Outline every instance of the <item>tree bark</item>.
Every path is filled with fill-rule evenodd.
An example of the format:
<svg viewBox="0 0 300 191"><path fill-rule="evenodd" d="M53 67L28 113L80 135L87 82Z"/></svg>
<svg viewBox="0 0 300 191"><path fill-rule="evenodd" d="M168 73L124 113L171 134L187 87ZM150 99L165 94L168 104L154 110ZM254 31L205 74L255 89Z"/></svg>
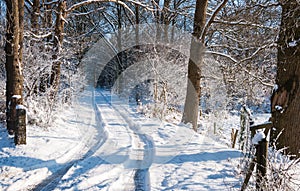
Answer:
<svg viewBox="0 0 300 191"><path fill-rule="evenodd" d="M44 9L44 14L43 18L42 25L44 29L49 30L52 26L52 5L49 3L53 0L43 0L43 6L45 10ZM48 43L52 39L53 35L49 35L47 38Z"/></svg>
<svg viewBox="0 0 300 191"><path fill-rule="evenodd" d="M201 92L200 84L201 72L201 67L203 60L203 53L204 47L203 43L204 39L199 39L205 26L206 20L206 12L207 8L208 0L196 0L196 6L194 18L194 27L192 36L193 36L191 43L190 52L190 56L188 66L188 82L187 91L182 122L187 123L191 123L195 131L197 131L197 126L198 114L199 104Z"/></svg>
<svg viewBox="0 0 300 191"><path fill-rule="evenodd" d="M140 22L139 9L139 5L135 5L135 44L138 45L139 45L139 40L140 42L139 37L139 26Z"/></svg>
<svg viewBox="0 0 300 191"><path fill-rule="evenodd" d="M63 43L64 33L64 27L66 15L66 3L68 3L64 0L60 1L59 1L57 10L55 26L54 48L54 53L52 57L54 61L52 64L50 80L50 85L52 90L51 97L52 101L56 97L58 90L60 81L61 69L61 61L59 57L60 57L61 48Z"/></svg>
<svg viewBox="0 0 300 191"><path fill-rule="evenodd" d="M38 0L34 0L33 2L33 6L32 6L33 8L31 16L31 26L33 27L31 27L33 32L36 33L38 32L39 28L39 22L40 6L40 1Z"/></svg>
<svg viewBox="0 0 300 191"><path fill-rule="evenodd" d="M11 98L13 94L12 89L12 69L14 56L13 53L13 43L14 21L12 9L12 1L10 0L6 0L6 2L7 10L6 8L7 14L6 12L7 22L6 41L5 47L6 59L5 67L6 71L6 108L9 108L9 103ZM7 116L8 118L8 113Z"/></svg>
<svg viewBox="0 0 300 191"><path fill-rule="evenodd" d="M6 101L7 111L6 115L7 119L7 127L9 134L14 134L16 127L16 110L15 105L23 103L22 92L23 94L23 74L22 67L23 69L22 60L23 38L24 23L23 25L24 15L24 0L6 0L7 8L7 30L6 37L7 39L5 47L6 57L6 64L5 62L7 80L6 87Z"/></svg>
<svg viewBox="0 0 300 191"><path fill-rule="evenodd" d="M159 42L161 38L161 27L160 23L161 25L160 20L160 12L158 8L158 7L154 7L158 10L155 12L154 11L154 15L156 23L156 41ZM157 6L160 4L160 0L154 0L154 1L156 5Z"/></svg>
<svg viewBox="0 0 300 191"><path fill-rule="evenodd" d="M278 89L274 91L271 100L271 106L273 123L277 133L283 131L278 140L279 142L279 147L289 147L288 151L293 154L297 155L299 158L300 144L299 140L300 132L300 95L299 91L300 71L300 20L299 22L300 15L299 2L296 0L292 0L288 1L283 1L282 6L282 16L278 44L278 59L277 78L276 78Z"/></svg>
<svg viewBox="0 0 300 191"><path fill-rule="evenodd" d="M164 29L163 34L164 34L163 37L163 41L165 42L169 42L169 37L168 33L170 21L168 17L168 16L167 12L168 14L170 7L170 0L164 0L163 9L161 15L161 22L163 25L163 31Z"/></svg>

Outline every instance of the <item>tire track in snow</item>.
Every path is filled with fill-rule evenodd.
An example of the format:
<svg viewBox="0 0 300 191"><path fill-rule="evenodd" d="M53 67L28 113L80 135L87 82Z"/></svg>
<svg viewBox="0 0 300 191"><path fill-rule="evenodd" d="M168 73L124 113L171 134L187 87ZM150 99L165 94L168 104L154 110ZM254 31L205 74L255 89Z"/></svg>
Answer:
<svg viewBox="0 0 300 191"><path fill-rule="evenodd" d="M126 108L121 105L112 104L110 99L109 101L106 94L105 96L102 89L98 91L104 100L121 116L127 122L132 138L132 146L130 154L130 160L125 163L125 167L132 168L134 169L134 176L133 176L135 188L136 191L146 191L151 190L151 185L150 181L149 168L153 162L153 158L155 151L153 141L151 137L147 135L140 131L140 125L132 120L128 115L130 113ZM133 142L137 140L137 143ZM141 145L145 145L142 148Z"/></svg>
<svg viewBox="0 0 300 191"><path fill-rule="evenodd" d="M66 163L62 167L58 169L51 175L45 179L40 183L34 186L31 186L30 190L39 191L46 191L55 189L57 185L61 180L65 174L69 171L70 168L79 162L82 161L87 158L91 157L103 144L107 138L107 133L101 128L97 128L98 138L99 141L91 145L87 152L84 154L80 153L73 157L79 157L79 159L74 160L70 159L70 161ZM102 125L102 121L101 117L100 112L96 106L95 101L94 89L91 90L92 94L92 105L95 116L94 115L95 119L96 125L101 127ZM89 139L92 137L88 136L87 138L85 135L82 141L85 139ZM90 127L92 123L92 117L90 121ZM101 163L105 161L103 161L98 162ZM82 155L81 157L78 155Z"/></svg>

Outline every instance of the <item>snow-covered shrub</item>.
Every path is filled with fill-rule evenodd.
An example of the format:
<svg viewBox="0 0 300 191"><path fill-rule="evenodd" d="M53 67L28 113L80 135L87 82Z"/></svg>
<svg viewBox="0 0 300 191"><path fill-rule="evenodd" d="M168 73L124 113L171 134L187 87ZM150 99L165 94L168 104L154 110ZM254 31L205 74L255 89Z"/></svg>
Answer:
<svg viewBox="0 0 300 191"><path fill-rule="evenodd" d="M283 155L286 149L286 148L281 149L277 150L272 148L270 150L269 148L269 153L267 167L267 175L263 180L261 183L261 187L262 189L267 191L280 190L284 190L295 191L300 189L300 159L291 159L292 156L288 155Z"/></svg>
<svg viewBox="0 0 300 191"><path fill-rule="evenodd" d="M295 156L286 154L287 148L277 149L276 146L276 139L272 146L268 150L266 164L266 174L267 175L263 176L257 173L257 169L260 164L256 163L255 156L255 149L253 149L252 156L251 158L245 157L243 160L244 163L240 166L242 174L246 175L249 171L250 163L254 162L256 166L251 173L252 175L249 182L247 186L247 190L254 190L258 188L265 191L295 191L300 189L300 158L295 158ZM252 140L253 144L258 144L259 141L266 138L263 131L258 131Z"/></svg>
<svg viewBox="0 0 300 191"><path fill-rule="evenodd" d="M227 104L228 104L228 100L226 92L226 88L220 66L220 63L215 60L210 56L206 56L204 60L202 68L201 91L201 108L200 106L201 114L201 118L199 119L199 123L201 127L200 132L207 134L211 137L214 137L218 139L226 139L225 134L226 129L224 129L225 121L228 116L228 112L226 108Z"/></svg>
<svg viewBox="0 0 300 191"><path fill-rule="evenodd" d="M25 39L24 54L24 60L23 58L24 66L24 98L28 113L28 119L29 123L44 127L48 127L55 117L57 111L64 108L64 106L71 104L73 98L77 95L73 93L79 91L84 83L84 76L77 66L78 66L78 61L74 54L72 47L69 47L68 51L63 51L60 59L62 63L61 66L61 75L60 86L56 98L52 99L53 90L52 90L50 85L51 67L53 62L52 55L52 44L38 40L32 41Z"/></svg>
<svg viewBox="0 0 300 191"><path fill-rule="evenodd" d="M258 185L261 190L268 191L296 191L300 189L300 159L291 159L292 156L288 155L284 155L287 148L280 149L278 150L271 147L268 151L267 173L265 177L261 177L254 169L252 181L248 184L247 190L254 190ZM261 182L256 186L256 178L260 178Z"/></svg>
<svg viewBox="0 0 300 191"><path fill-rule="evenodd" d="M186 77L187 61L185 56L173 50L160 45L150 46L144 45L146 46L130 50L128 55L124 56L128 59L122 62L120 67L123 68L118 77L111 77L114 72L107 72L108 77L112 79L116 78L116 82L109 82L113 84L112 91L134 103L139 99L143 106L145 115L149 117L154 117L164 119L170 113L175 110L178 110L184 103L185 93L187 81ZM111 67L106 68L112 70L115 68ZM99 86L99 81L102 83L101 79L97 81ZM124 52L122 56L123 56L128 52Z"/></svg>

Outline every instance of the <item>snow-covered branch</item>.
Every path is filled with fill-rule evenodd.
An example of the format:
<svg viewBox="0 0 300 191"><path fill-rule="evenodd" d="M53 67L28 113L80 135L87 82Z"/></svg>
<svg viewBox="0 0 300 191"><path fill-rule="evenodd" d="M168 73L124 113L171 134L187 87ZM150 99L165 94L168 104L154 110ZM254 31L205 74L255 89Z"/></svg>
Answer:
<svg viewBox="0 0 300 191"><path fill-rule="evenodd" d="M217 8L215 10L210 18L207 22L203 30L202 29L201 38L204 42L204 38L206 34L208 29L214 20L216 16L225 5L228 1L229 0L223 0L223 2L219 4Z"/></svg>
<svg viewBox="0 0 300 191"><path fill-rule="evenodd" d="M84 16L92 13L97 12L101 10L105 10L103 9L105 8L101 7L87 12L82 12L74 13L73 11L72 15L77 16Z"/></svg>
<svg viewBox="0 0 300 191"><path fill-rule="evenodd" d="M269 87L273 87L273 84L267 83L265 82L257 76L251 72L246 69L245 67L241 66L241 62L242 63L253 58L256 55L262 50L266 48L268 48L276 46L276 44L275 43L271 43L273 44L265 45L260 47L250 56L241 60L237 60L231 56L227 54L222 53L213 51L207 51L204 53L209 54L220 56L228 59L235 63L237 65L239 65L242 70L255 79L265 86Z"/></svg>
<svg viewBox="0 0 300 191"><path fill-rule="evenodd" d="M133 15L134 15L133 11L123 2L118 0L86 0L75 4L68 8L67 7L66 13L70 13L76 9L77 9L82 6L94 3L98 3L99 1L99 3L103 2L103 3L105 2L110 3L108 2L120 4L121 5L126 9Z"/></svg>
<svg viewBox="0 0 300 191"><path fill-rule="evenodd" d="M132 0L126 0L126 2L128 2L132 4L137 5L149 11L155 11L158 9L154 9L147 5L142 3L143 2Z"/></svg>
<svg viewBox="0 0 300 191"><path fill-rule="evenodd" d="M27 3L31 6L33 6L33 4L30 0L26 0L25 2L25 6Z"/></svg>
<svg viewBox="0 0 300 191"><path fill-rule="evenodd" d="M272 44L268 44L257 48L257 50L250 56L239 61L241 63L251 59L256 55L262 50L263 50L267 48L277 47L277 44L273 43Z"/></svg>
<svg viewBox="0 0 300 191"><path fill-rule="evenodd" d="M273 29L273 30L278 28L278 26L267 26L263 25L250 22L246 21L243 19L242 19L238 21L232 21L218 20L214 20L213 22L221 24L230 25L234 25L249 26L261 28Z"/></svg>
<svg viewBox="0 0 300 191"><path fill-rule="evenodd" d="M127 9L133 16L134 14L134 13L128 6L125 2L118 0L86 0L81 2L80 2L73 5L66 10L67 13L69 13L82 6L94 3L102 3L100 2L106 3L104 2L110 3L114 3L122 5L125 9ZM130 0L126 0L126 2L142 7L147 10L151 11L155 11L157 9L154 9L149 6L138 1Z"/></svg>
<svg viewBox="0 0 300 191"><path fill-rule="evenodd" d="M219 56L224 57L234 62L234 63L238 63L239 61L227 54L221 53L222 52L209 51L205 51L205 54L210 54Z"/></svg>
<svg viewBox="0 0 300 191"><path fill-rule="evenodd" d="M35 34L32 32L28 30L29 31L25 31L25 36L32 36L37 39L41 39L46 38L50 36L51 36L52 33L51 32L47 32L49 33L39 35Z"/></svg>
<svg viewBox="0 0 300 191"><path fill-rule="evenodd" d="M264 4L260 4L260 3L254 6L265 8L271 7L275 7L280 6L280 3L278 2L268 2Z"/></svg>
<svg viewBox="0 0 300 191"><path fill-rule="evenodd" d="M59 2L59 0L52 0L54 1L44 2L44 5L50 5L55 4Z"/></svg>

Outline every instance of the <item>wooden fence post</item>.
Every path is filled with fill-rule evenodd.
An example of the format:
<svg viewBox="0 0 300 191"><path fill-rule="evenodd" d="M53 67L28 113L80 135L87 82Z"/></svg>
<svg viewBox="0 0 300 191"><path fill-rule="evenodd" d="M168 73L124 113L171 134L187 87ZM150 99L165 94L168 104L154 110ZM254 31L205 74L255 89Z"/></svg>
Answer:
<svg viewBox="0 0 300 191"><path fill-rule="evenodd" d="M26 109L22 107L18 108L18 106L16 110L17 115L16 128L15 135L14 139L15 145L26 144Z"/></svg>
<svg viewBox="0 0 300 191"><path fill-rule="evenodd" d="M262 183L263 180L266 175L267 167L268 147L268 142L265 138L258 142L258 145L256 145L256 152L254 157L250 164L249 169L246 175L245 179L241 188L241 191L244 191L246 188L251 176L254 169L255 165L257 166L257 173L256 186L256 190L262 191L264 189L264 185ZM253 138L257 129L265 129L264 134L268 134L273 125L272 126L272 122L269 122L264 124L252 126L250 128L251 134L251 138Z"/></svg>
<svg viewBox="0 0 300 191"><path fill-rule="evenodd" d="M231 136L232 148L235 148L236 140L237 136L239 131L233 128L232 129Z"/></svg>
<svg viewBox="0 0 300 191"><path fill-rule="evenodd" d="M250 132L250 125L252 125L252 121L251 114L250 110L248 109L246 105L245 105L241 108L240 113L240 134L239 141L240 147L239 149L246 153L250 146L250 141L251 137Z"/></svg>
<svg viewBox="0 0 300 191"><path fill-rule="evenodd" d="M257 152L256 150L257 166L257 172L256 189L259 190L263 190L263 186L264 187L262 182L265 177L267 169L267 160L268 146L268 142L265 138L258 142L257 148L256 146Z"/></svg>

